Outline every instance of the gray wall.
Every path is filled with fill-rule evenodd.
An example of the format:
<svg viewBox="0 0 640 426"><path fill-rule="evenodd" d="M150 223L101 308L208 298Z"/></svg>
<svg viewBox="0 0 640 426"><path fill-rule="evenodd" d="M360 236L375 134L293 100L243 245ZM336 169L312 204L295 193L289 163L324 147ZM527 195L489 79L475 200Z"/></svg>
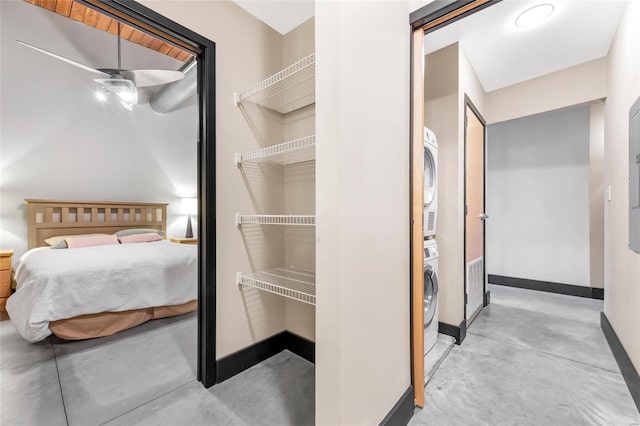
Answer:
<svg viewBox="0 0 640 426"><path fill-rule="evenodd" d="M197 157L197 110L193 104L175 112L163 115L153 112L144 100L130 112L119 106L99 103L93 93L95 75L20 45L15 40L22 40L89 65L99 67L115 66L116 57L116 40L114 36L22 1L0 1L1 25L0 154L0 247L17 249L14 261L26 250L27 225L23 200L27 198L82 200L169 202L168 231L169 235L183 235L186 219L181 213L180 197L195 196ZM181 62L123 40L123 68L178 68Z"/></svg>
<svg viewBox="0 0 640 426"><path fill-rule="evenodd" d="M589 144L590 106L580 106L561 110L557 110L495 124L488 125L487 172L487 211L490 216L487 226L487 262L489 274L586 286L590 286L589 271Z"/></svg>

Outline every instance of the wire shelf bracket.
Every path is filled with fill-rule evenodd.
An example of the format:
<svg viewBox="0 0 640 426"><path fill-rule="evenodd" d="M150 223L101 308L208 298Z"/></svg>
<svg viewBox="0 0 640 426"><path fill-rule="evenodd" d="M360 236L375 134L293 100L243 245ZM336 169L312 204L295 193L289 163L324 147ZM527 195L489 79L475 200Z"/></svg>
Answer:
<svg viewBox="0 0 640 426"><path fill-rule="evenodd" d="M300 226L315 226L315 215L248 215L237 213L236 216L236 226L246 225L250 224L257 225L277 225Z"/></svg>
<svg viewBox="0 0 640 426"><path fill-rule="evenodd" d="M235 163L236 167L240 167L242 163L255 162L263 162L284 165L288 165L311 161L315 161L315 135L305 137L245 153L235 153Z"/></svg>
<svg viewBox="0 0 640 426"><path fill-rule="evenodd" d="M284 267L244 274L240 272L237 273L237 283L240 288L247 286L309 304L315 305L315 272Z"/></svg>
<svg viewBox="0 0 640 426"><path fill-rule="evenodd" d="M315 103L315 52L288 67L269 77L243 92L234 94L234 101L238 107L245 101L254 103L284 114Z"/></svg>

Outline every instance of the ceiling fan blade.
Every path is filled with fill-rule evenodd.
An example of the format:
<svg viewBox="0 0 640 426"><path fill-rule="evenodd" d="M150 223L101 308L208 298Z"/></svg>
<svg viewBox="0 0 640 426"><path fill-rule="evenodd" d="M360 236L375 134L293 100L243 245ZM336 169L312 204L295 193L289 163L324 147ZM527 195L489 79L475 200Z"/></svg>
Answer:
<svg viewBox="0 0 640 426"><path fill-rule="evenodd" d="M184 73L181 71L168 70L152 69L137 69L135 70L120 70L119 74L123 77L132 81L136 87L144 87L170 83L184 78Z"/></svg>
<svg viewBox="0 0 640 426"><path fill-rule="evenodd" d="M92 68L88 66L72 60L37 47L22 41L16 40L19 43L25 46L60 60L68 63L84 70L98 74L105 77L109 77L112 75L105 72Z"/></svg>

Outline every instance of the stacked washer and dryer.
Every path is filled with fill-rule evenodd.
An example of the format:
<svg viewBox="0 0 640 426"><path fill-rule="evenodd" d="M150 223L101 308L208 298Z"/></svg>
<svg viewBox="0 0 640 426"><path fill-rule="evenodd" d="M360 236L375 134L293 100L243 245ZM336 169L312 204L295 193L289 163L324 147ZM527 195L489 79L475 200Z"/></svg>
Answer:
<svg viewBox="0 0 640 426"><path fill-rule="evenodd" d="M437 139L433 131L425 127L424 132L424 210L423 217L424 239L424 350L425 356L436 344L438 337L438 261L439 253L435 238L437 221L437 191L438 183L437 179L438 149Z"/></svg>

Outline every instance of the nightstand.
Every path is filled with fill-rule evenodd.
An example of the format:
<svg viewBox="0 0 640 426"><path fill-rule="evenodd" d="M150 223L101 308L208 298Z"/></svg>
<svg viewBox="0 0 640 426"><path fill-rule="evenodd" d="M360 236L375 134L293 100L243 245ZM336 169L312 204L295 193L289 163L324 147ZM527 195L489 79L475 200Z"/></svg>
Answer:
<svg viewBox="0 0 640 426"><path fill-rule="evenodd" d="M6 304L7 298L11 295L12 281L12 256L15 250L0 250L0 312L6 312Z"/></svg>
<svg viewBox="0 0 640 426"><path fill-rule="evenodd" d="M173 237L170 237L170 241L176 243L197 245L198 243L198 239L196 238Z"/></svg>

